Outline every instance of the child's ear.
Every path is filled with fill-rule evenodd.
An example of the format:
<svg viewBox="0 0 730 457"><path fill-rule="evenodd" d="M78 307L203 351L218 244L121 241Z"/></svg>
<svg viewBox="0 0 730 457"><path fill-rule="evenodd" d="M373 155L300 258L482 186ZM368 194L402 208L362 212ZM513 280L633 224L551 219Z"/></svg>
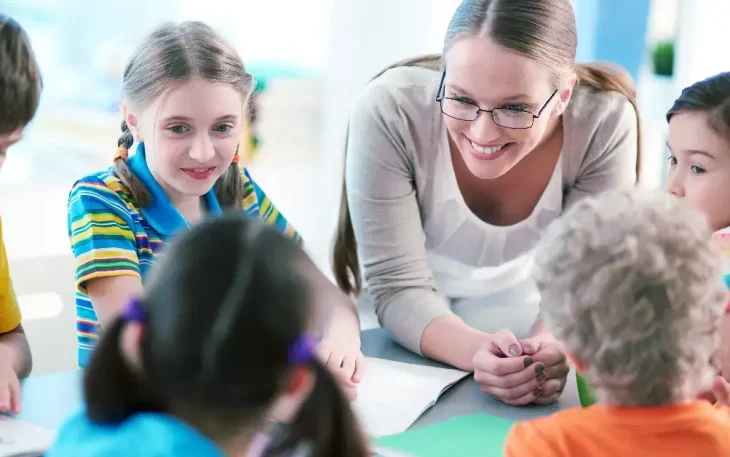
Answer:
<svg viewBox="0 0 730 457"><path fill-rule="evenodd" d="M285 392L287 395L298 396L307 396L311 391L314 385L315 378L313 373L307 367L297 366L293 370L290 380L286 388Z"/></svg>
<svg viewBox="0 0 730 457"><path fill-rule="evenodd" d="M286 423L292 420L312 391L316 379L312 371L306 367L295 367L284 389L284 392L275 400L268 413L269 419L278 422Z"/></svg>
<svg viewBox="0 0 730 457"><path fill-rule="evenodd" d="M132 134L135 142L142 142L143 139L140 133L138 123L138 119L136 115L129 109L127 104L122 101L121 108L122 114L127 126Z"/></svg>
<svg viewBox="0 0 730 457"><path fill-rule="evenodd" d="M576 369L576 370L579 374L583 374L587 368L587 366L578 360L573 354L569 352L565 352L565 354L570 363L572 363Z"/></svg>
<svg viewBox="0 0 730 457"><path fill-rule="evenodd" d="M134 322L123 323L124 328L122 328L119 342L121 354L125 361L131 369L138 373L142 373L142 367L140 346L142 335L144 330L141 324Z"/></svg>

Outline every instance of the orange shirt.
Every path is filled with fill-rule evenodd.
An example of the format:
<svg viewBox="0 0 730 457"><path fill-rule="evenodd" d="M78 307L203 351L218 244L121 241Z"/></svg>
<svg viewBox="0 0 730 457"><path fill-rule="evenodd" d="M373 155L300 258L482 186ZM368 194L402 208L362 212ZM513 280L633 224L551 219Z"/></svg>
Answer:
<svg viewBox="0 0 730 457"><path fill-rule="evenodd" d="M505 457L615 457L620 456L665 457L709 457L730 456L730 409L716 408L708 402L699 400L691 403L659 407L636 408L612 407L598 404L584 409L576 408L560 412L550 416L527 422L516 424L510 431L505 442Z"/></svg>

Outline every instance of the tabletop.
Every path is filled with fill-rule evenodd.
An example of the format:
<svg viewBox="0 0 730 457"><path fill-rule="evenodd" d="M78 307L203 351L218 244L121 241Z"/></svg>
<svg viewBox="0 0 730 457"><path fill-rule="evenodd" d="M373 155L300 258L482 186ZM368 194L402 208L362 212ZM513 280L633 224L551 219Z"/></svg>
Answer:
<svg viewBox="0 0 730 457"><path fill-rule="evenodd" d="M550 414L565 408L580 406L575 380L575 376L571 373L563 394L558 402L549 406L533 406L515 407L504 404L481 392L477 384L470 375L456 384L444 393L432 408L426 411L412 427L417 427L444 421L457 416L483 413L514 420L526 420ZM16 418L50 429L57 430L66 418L82 405L82 370L28 378L22 384L22 412ZM439 363L424 358L411 352L394 342L387 331L383 329L373 329L362 332L362 350L365 355L402 362L434 366L445 366Z"/></svg>

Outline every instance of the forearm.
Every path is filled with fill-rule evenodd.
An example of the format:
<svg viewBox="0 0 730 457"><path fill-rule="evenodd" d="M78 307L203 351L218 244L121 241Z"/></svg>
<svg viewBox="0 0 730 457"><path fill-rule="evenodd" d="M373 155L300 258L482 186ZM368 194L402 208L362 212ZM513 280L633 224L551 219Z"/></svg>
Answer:
<svg viewBox="0 0 730 457"><path fill-rule="evenodd" d="M347 297L340 293L341 297L337 297L337 300L333 300L332 313L324 332L324 337L333 337L339 335L347 336L347 339L360 345L360 323L354 303Z"/></svg>
<svg viewBox="0 0 730 457"><path fill-rule="evenodd" d="M327 317L324 322L323 337L328 338L336 338L341 341L348 341L360 346L360 324L355 304L320 271L312 261L308 259L307 274L315 288L314 292L315 302L326 310Z"/></svg>
<svg viewBox="0 0 730 457"><path fill-rule="evenodd" d="M421 339L421 353L430 358L446 363L462 370L473 371L473 360L474 356L484 342L487 334L470 327L458 317L453 315L446 315L434 319L424 330Z"/></svg>
<svg viewBox="0 0 730 457"><path fill-rule="evenodd" d="M29 346L28 341L21 325L9 332L0 335L0 359L5 363L9 363L20 379L27 377L30 373L32 366L32 359Z"/></svg>

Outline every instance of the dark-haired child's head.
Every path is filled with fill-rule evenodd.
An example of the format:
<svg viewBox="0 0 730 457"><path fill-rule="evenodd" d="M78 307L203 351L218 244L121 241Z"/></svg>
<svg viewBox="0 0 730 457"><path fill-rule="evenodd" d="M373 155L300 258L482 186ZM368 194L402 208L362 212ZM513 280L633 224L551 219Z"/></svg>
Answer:
<svg viewBox="0 0 730 457"><path fill-rule="evenodd" d="M599 402L630 406L656 406L689 401L711 384L715 371L710 361L719 339L719 320L727 300L727 292L720 274L721 262L703 215L684 202L661 193L633 189L611 192L579 202L549 230L537 249L536 276L542 299L542 308L547 324L594 388Z"/></svg>
<svg viewBox="0 0 730 457"><path fill-rule="evenodd" d="M730 226L730 205L727 204L730 198L730 72L725 72L698 82L684 89L667 114L669 125L670 171L667 179L666 190L677 197L685 199L704 214L714 231Z"/></svg>
<svg viewBox="0 0 730 457"><path fill-rule="evenodd" d="M0 167L2 167L8 148L19 141L26 126L34 117L38 106L42 84L39 69L28 36L20 25L10 17L0 14Z"/></svg>
<svg viewBox="0 0 730 457"><path fill-rule="evenodd" d="M314 267L306 254L293 242L262 222L242 216L230 216L204 222L176 239L158 264L144 292L105 332L86 371L85 392L90 418L98 422L119 423L137 412L153 411L171 414L189 423L224 447L240 441L272 418L292 423L292 439L310 441L321 449L356 449L361 439L342 393L329 373L314 357L314 345L307 336L314 311L314 293L307 279L307 269ZM304 402L316 402L320 419L317 431L310 428L314 418L301 417L314 410Z"/></svg>

